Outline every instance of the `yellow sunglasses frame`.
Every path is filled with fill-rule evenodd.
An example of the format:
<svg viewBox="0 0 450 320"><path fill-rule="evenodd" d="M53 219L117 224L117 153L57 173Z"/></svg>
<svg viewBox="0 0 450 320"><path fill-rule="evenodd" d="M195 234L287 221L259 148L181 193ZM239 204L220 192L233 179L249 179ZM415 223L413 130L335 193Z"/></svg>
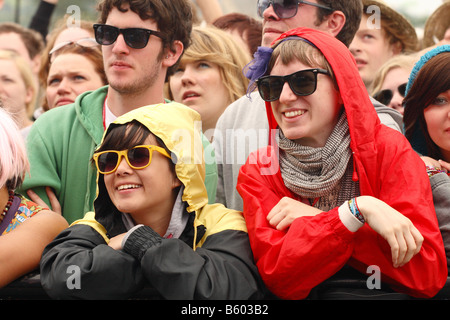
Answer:
<svg viewBox="0 0 450 320"><path fill-rule="evenodd" d="M93 154L93 158L95 162L98 171L102 174L110 174L115 172L119 166L122 160L122 157L124 157L127 163L131 168L136 170L143 169L147 167L151 164L153 151L156 151L170 159L171 157L164 148L158 146L152 145L139 145L130 149L120 150L121 151L115 150L107 150ZM149 150L149 159L148 163L144 166L140 167L136 167L131 164L128 158L128 152L137 148L145 148ZM111 152L118 154L118 158L117 163L114 169L110 171L106 172L100 171L98 163L98 159L100 155Z"/></svg>

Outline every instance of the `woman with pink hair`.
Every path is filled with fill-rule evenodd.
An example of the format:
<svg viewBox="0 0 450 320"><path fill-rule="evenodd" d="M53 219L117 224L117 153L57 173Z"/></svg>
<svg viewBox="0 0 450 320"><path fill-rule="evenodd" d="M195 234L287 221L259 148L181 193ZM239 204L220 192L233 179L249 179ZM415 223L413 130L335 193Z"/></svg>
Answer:
<svg viewBox="0 0 450 320"><path fill-rule="evenodd" d="M15 122L4 109L0 106L0 148L1 152L0 157L0 283L0 288L14 280L38 267L41 255L45 246L61 231L67 227L67 223L63 217L45 208L39 206L14 191L21 183L29 167L28 161L22 136Z"/></svg>

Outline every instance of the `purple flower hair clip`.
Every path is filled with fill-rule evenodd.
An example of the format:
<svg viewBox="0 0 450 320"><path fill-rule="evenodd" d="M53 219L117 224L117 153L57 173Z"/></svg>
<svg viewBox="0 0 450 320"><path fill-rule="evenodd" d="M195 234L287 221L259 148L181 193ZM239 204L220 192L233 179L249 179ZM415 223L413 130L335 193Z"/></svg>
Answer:
<svg viewBox="0 0 450 320"><path fill-rule="evenodd" d="M313 43L306 39L294 35L285 37L281 36L281 40L279 40L273 48L267 47L259 46L257 50L254 54L254 59L243 68L243 73L250 81L247 91L247 97L250 98L250 93L254 91L256 87L256 80L257 80L266 74L268 65L275 47L281 43L288 40L300 40L305 42L309 44L314 47L316 47Z"/></svg>
<svg viewBox="0 0 450 320"><path fill-rule="evenodd" d="M260 46L254 54L254 59L244 67L243 72L244 74L250 81L247 91L247 96L250 97L250 93L256 88L256 80L265 75L273 50L272 48Z"/></svg>

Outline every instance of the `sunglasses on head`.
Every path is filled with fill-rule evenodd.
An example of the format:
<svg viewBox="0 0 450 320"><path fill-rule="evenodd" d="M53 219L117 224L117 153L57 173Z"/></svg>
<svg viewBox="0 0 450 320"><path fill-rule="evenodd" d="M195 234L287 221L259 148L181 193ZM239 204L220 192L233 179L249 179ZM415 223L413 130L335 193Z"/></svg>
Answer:
<svg viewBox="0 0 450 320"><path fill-rule="evenodd" d="M385 89L378 92L373 95L374 100L375 99L386 106L389 105L393 97L394 93L393 91L389 89ZM405 83L400 85L397 89L399 93L402 97L405 97L405 95L407 83Z"/></svg>
<svg viewBox="0 0 450 320"><path fill-rule="evenodd" d="M270 102L279 99L283 89L285 82L288 82L289 86L294 93L299 96L305 96L313 94L317 87L317 74L330 74L327 70L315 68L317 69L311 69L303 70L284 76L272 76L270 75L262 77L256 81L259 93L263 100Z"/></svg>
<svg viewBox="0 0 450 320"><path fill-rule="evenodd" d="M153 151L156 151L165 156L171 159L171 157L166 150L160 147L152 145L140 145L131 149L118 151L116 150L110 150L94 153L93 158L95 162L96 166L98 170L101 174L110 174L116 171L120 164L123 156L126 160L129 166L134 169L143 169L149 166L152 160Z"/></svg>
<svg viewBox="0 0 450 320"><path fill-rule="evenodd" d="M275 14L281 19L287 19L293 17L297 14L299 4L305 4L332 11L334 11L332 8L312 2L299 0L258 0L257 5L258 16L262 17L265 10L272 4Z"/></svg>
<svg viewBox="0 0 450 320"><path fill-rule="evenodd" d="M49 54L53 59L52 55L59 50L67 46L71 45L75 46L75 45L86 48L93 48L98 46L99 45L94 38L83 38L75 41L67 41L59 43L54 46L49 53Z"/></svg>
<svg viewBox="0 0 450 320"><path fill-rule="evenodd" d="M123 35L125 42L129 47L136 49L140 49L145 48L149 40L150 35L156 36L164 40L165 39L162 33L157 31L141 28L132 28L120 29L116 27L108 25L102 24L94 24L95 39L99 44L104 45L112 45L118 38L119 34Z"/></svg>

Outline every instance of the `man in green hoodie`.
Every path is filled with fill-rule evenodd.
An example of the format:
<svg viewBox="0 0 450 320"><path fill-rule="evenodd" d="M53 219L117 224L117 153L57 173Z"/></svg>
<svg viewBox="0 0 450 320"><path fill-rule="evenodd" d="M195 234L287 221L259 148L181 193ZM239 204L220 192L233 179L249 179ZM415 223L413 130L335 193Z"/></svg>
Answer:
<svg viewBox="0 0 450 320"><path fill-rule="evenodd" d="M21 190L34 200L39 197L48 205L60 207L62 213L69 223L83 217L84 213L93 209L93 204L96 194L96 171L90 160L95 149L100 143L104 131L115 118L139 107L166 102L163 95L165 77L172 72L189 43L192 26L192 12L188 0L157 0L147 1L125 0L103 0L99 3L100 23L94 26L96 39L102 46L104 65L109 85L92 92L88 92L79 96L74 104L56 108L43 114L34 124L28 137L27 146L30 163L30 174L26 177ZM206 183L209 199L214 200L217 181L217 171L215 163L206 166Z"/></svg>

